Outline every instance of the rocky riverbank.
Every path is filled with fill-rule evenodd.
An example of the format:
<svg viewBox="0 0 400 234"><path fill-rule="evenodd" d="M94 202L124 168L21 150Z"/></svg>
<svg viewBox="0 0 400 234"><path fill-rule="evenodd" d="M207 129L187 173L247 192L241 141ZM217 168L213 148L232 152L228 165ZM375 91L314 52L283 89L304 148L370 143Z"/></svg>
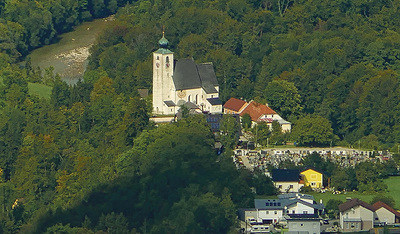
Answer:
<svg viewBox="0 0 400 234"><path fill-rule="evenodd" d="M60 74L63 80L69 84L73 84L83 77L87 64L87 60L90 55L89 49L95 42L98 36L114 18L114 16L95 20L90 22L86 22L76 27L74 31L60 35L60 40L56 43L39 48L35 50L29 55L31 58L32 66L39 67L43 70L51 66L54 68L54 72Z"/></svg>

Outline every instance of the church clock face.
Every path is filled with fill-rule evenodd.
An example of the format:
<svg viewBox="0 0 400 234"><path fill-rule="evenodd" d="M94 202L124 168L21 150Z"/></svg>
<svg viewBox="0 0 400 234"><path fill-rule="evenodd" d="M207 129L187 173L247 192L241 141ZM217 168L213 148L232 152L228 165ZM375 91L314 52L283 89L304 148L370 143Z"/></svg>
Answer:
<svg viewBox="0 0 400 234"><path fill-rule="evenodd" d="M181 90L177 92L178 97L180 98L184 98L186 95L186 91L185 90Z"/></svg>

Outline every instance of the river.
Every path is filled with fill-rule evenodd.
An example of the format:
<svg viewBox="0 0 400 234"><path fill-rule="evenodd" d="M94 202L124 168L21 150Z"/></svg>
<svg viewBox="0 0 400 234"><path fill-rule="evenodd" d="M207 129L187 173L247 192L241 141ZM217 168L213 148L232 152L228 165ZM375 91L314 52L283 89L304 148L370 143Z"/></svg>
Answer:
<svg viewBox="0 0 400 234"><path fill-rule="evenodd" d="M60 74L63 80L69 84L75 84L81 77L82 79L87 63L87 59L89 55L89 49L95 42L98 36L109 23L113 20L113 16L94 20L90 22L85 22L78 26L76 26L74 31L60 35L60 40L56 43L33 50L29 56L33 67L39 67L43 70L51 66L54 67L54 72Z"/></svg>

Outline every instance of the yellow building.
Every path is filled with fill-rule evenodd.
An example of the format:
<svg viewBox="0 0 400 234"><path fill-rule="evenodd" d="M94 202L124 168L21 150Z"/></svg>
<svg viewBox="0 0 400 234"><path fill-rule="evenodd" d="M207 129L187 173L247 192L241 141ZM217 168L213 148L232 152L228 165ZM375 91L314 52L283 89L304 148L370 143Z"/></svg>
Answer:
<svg viewBox="0 0 400 234"><path fill-rule="evenodd" d="M305 170L300 172L301 177L304 182L304 186L309 186L314 189L323 187L323 175L322 173L317 171L314 169L307 169Z"/></svg>

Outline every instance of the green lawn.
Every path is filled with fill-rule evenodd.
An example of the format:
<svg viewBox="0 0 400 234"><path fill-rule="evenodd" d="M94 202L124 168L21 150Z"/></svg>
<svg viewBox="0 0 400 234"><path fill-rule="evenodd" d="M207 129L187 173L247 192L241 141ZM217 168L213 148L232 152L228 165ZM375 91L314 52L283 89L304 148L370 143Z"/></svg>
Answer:
<svg viewBox="0 0 400 234"><path fill-rule="evenodd" d="M370 203L375 196L380 195L378 194L367 194L355 192L348 192L345 194L333 194L330 192L322 193L318 193L314 192L309 194L313 195L316 202L319 202L321 198L323 202L326 206L326 203L331 199L336 199L345 202L347 197L355 198L359 198L359 199L368 203ZM400 185L399 187L400 181L400 176L394 176L384 180L384 181L388 186L388 191L386 194L382 194L382 195L387 196L391 196L395 201L395 207L393 208L399 209L400 207Z"/></svg>
<svg viewBox="0 0 400 234"><path fill-rule="evenodd" d="M388 195L392 197L395 201L395 208L400 209L400 176L393 176L386 179L384 180L385 182L388 186Z"/></svg>
<svg viewBox="0 0 400 234"><path fill-rule="evenodd" d="M49 99L51 94L52 88L52 87L44 85L45 84L33 83L28 83L29 94L32 95L36 95L44 98Z"/></svg>
<svg viewBox="0 0 400 234"><path fill-rule="evenodd" d="M30 83L29 81L28 86L28 91L30 95L36 95L43 98L50 99L52 88L52 87L43 84L37 83ZM3 81L3 79L1 76L0 78L0 83L4 82Z"/></svg>
<svg viewBox="0 0 400 234"><path fill-rule="evenodd" d="M329 200L334 199L340 200L345 202L347 197L353 198L357 198L368 203L370 203L374 197L381 194L367 194L355 192L348 192L345 194L332 194L332 192L320 193L314 192L306 193L314 196L314 200L319 203L322 198L322 202L326 205ZM388 192L381 195L392 197L395 201L395 209L400 209L400 176L394 176L384 180L384 181L388 186ZM277 196L256 196L256 198L262 199L266 198L267 199L273 199Z"/></svg>
<svg viewBox="0 0 400 234"><path fill-rule="evenodd" d="M344 202L346 201L346 198L357 198L368 203L370 203L371 202L373 197L377 195L375 194L366 194L355 192L346 192L346 194L332 194L332 192L320 193L314 192L310 192L312 193L306 193L314 196L314 200L317 202L319 202L322 198L323 203L326 205L329 200L333 199L340 200Z"/></svg>

